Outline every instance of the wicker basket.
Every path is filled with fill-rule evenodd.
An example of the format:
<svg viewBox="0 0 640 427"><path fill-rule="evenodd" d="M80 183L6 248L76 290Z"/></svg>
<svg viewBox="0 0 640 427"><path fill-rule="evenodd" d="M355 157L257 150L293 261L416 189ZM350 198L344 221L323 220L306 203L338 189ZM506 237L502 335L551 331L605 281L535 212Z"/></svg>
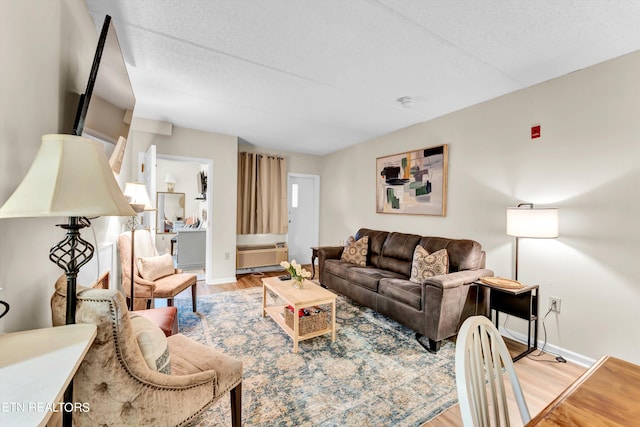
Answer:
<svg viewBox="0 0 640 427"><path fill-rule="evenodd" d="M316 313L306 316L299 317L299 335L304 335L321 330L326 329L328 324L328 318L326 310L321 310ZM285 307L284 310L285 323L289 328L293 329L293 312ZM317 309L319 307L313 307Z"/></svg>

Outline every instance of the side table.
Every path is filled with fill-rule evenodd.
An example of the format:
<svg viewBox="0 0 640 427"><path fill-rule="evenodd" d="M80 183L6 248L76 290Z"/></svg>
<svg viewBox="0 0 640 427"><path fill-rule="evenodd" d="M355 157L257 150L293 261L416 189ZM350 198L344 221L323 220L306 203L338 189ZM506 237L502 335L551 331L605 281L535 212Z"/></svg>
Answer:
<svg viewBox="0 0 640 427"><path fill-rule="evenodd" d="M69 325L10 333L0 336L0 377L2 381L0 388L0 401L3 405L3 409L0 413L0 426L45 426L55 411L59 413L64 391L72 380L96 336L96 324L75 324Z"/></svg>
<svg viewBox="0 0 640 427"><path fill-rule="evenodd" d="M531 353L536 349L538 337L538 315L539 285L529 285L516 289L512 289L486 283L476 280L475 284L489 289L489 312L487 317L492 318L492 310L495 311L495 326L499 329L499 314L500 312L514 316L528 321L527 336L527 346L525 350L512 358L514 362Z"/></svg>
<svg viewBox="0 0 640 427"><path fill-rule="evenodd" d="M316 274L315 267L315 262L317 258L318 254L318 250L320 247L313 246L315 247L311 247L312 253L311 259L312 273L311 279L314 279Z"/></svg>

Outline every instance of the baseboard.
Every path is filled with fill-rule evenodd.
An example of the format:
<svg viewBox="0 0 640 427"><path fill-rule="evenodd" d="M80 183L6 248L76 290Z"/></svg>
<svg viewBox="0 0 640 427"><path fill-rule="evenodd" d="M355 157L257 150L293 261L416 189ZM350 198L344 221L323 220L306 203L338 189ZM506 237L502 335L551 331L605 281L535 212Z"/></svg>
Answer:
<svg viewBox="0 0 640 427"><path fill-rule="evenodd" d="M545 347L544 340L538 339L537 348L542 349L543 345L545 352L552 354L561 356L568 361L584 367L588 367L595 363L595 360L585 356L563 348L553 344L547 343ZM505 336L524 344L526 347L527 340L527 336L521 333L500 326L500 332Z"/></svg>
<svg viewBox="0 0 640 427"><path fill-rule="evenodd" d="M213 279L212 281L207 281L206 284L209 285L214 285L230 283L236 283L237 281L236 276L232 276L234 277Z"/></svg>

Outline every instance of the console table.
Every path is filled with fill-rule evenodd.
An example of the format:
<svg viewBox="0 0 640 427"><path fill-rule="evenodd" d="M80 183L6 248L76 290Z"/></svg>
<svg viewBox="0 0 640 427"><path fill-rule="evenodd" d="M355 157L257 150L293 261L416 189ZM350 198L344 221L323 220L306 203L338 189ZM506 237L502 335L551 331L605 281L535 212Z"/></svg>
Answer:
<svg viewBox="0 0 640 427"><path fill-rule="evenodd" d="M0 426L45 426L54 412L61 412L60 402L62 402L64 392L84 358L96 336L96 324L75 324L48 328L10 333L0 336L0 406Z"/></svg>
<svg viewBox="0 0 640 427"><path fill-rule="evenodd" d="M538 334L538 316L539 286L535 285L525 286L521 288L515 289L506 288L486 283L479 280L474 283L489 289L489 310L488 317L491 318L491 310L495 311L495 326L499 329L499 314L500 312L514 316L528 321L527 336L527 346L525 350L512 358L514 362L529 354L536 349Z"/></svg>

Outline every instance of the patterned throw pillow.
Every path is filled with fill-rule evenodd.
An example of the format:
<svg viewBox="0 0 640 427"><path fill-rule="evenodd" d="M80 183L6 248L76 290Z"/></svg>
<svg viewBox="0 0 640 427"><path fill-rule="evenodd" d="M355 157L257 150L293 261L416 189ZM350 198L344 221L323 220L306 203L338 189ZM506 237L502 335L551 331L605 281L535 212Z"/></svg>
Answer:
<svg viewBox="0 0 640 427"><path fill-rule="evenodd" d="M414 251L410 281L417 283L422 283L423 280L430 277L446 274L448 273L449 263L448 254L445 248L430 254L422 246L418 245Z"/></svg>
<svg viewBox="0 0 640 427"><path fill-rule="evenodd" d="M146 318L130 312L130 318L133 331L142 354L149 368L167 374L171 374L170 356L166 336L156 324Z"/></svg>
<svg viewBox="0 0 640 427"><path fill-rule="evenodd" d="M344 261L361 266L366 266L366 261L368 250L368 236L363 237L356 241L354 239L352 235L347 241L346 245L342 253L341 260Z"/></svg>

